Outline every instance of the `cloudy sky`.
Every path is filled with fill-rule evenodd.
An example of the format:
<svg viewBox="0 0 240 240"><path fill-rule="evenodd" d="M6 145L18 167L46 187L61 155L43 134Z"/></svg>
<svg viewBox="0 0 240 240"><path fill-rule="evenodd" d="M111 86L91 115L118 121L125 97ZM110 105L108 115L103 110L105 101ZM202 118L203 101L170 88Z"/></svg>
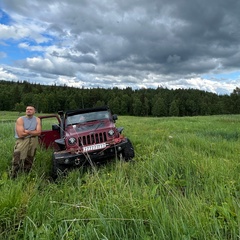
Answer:
<svg viewBox="0 0 240 240"><path fill-rule="evenodd" d="M240 87L240 0L93 0L0 0L0 79L17 81L25 80L31 82L49 85L55 84L89 88L99 87L108 88L117 87L121 88L130 87L134 89L164 87L171 89L182 88L193 88L221 94L230 94L236 87Z"/></svg>

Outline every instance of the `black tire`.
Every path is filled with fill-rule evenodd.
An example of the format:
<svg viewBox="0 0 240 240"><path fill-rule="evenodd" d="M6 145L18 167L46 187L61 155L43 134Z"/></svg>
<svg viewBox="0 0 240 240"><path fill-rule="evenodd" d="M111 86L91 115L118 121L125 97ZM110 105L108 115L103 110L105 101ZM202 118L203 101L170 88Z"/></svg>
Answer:
<svg viewBox="0 0 240 240"><path fill-rule="evenodd" d="M122 152L123 158L125 161L129 161L133 159L135 155L133 146L130 140L128 139L127 138L127 142L125 146L125 147Z"/></svg>
<svg viewBox="0 0 240 240"><path fill-rule="evenodd" d="M55 158L54 154L53 153L52 160L52 171L51 175L53 179L54 180L55 180L59 177L61 177L65 176L67 172L67 168L64 166L60 164L58 164L56 159Z"/></svg>

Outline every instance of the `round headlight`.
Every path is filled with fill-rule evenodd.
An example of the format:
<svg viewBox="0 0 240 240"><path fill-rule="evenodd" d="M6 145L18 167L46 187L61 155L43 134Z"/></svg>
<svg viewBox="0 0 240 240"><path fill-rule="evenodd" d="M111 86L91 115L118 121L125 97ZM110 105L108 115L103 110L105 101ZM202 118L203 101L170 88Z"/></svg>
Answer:
<svg viewBox="0 0 240 240"><path fill-rule="evenodd" d="M108 131L108 135L111 136L115 135L114 134L114 129L113 131L112 129Z"/></svg>
<svg viewBox="0 0 240 240"><path fill-rule="evenodd" d="M68 139L68 143L71 145L73 145L77 143L77 139L74 137L72 137Z"/></svg>

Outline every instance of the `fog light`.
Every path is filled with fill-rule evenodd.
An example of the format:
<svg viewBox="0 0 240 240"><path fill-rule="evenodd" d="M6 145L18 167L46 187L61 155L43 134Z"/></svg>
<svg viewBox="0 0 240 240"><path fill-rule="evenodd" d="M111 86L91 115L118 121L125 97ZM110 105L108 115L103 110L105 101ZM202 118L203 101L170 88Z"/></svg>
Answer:
<svg viewBox="0 0 240 240"><path fill-rule="evenodd" d="M64 163L67 164L69 163L69 159L68 158L64 160Z"/></svg>

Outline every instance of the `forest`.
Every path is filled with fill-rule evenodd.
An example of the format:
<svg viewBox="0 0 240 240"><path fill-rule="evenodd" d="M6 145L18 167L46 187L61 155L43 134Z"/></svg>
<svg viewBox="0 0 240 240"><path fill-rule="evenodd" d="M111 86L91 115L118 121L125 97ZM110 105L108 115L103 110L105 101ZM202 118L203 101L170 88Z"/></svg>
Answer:
<svg viewBox="0 0 240 240"><path fill-rule="evenodd" d="M24 112L26 105L33 104L39 113L54 113L60 110L67 110L81 108L86 108L107 105L111 108L112 112L120 115L141 116L154 116L158 117L177 116L196 116L211 115L234 114L240 114L240 88L236 87L230 95L220 95L205 91L194 89L168 89L161 87L154 89L133 89L129 87L124 89L114 88L105 89L100 87L91 89L52 85L42 85L25 81L20 81L16 82L10 81L0 80L0 111L13 111Z"/></svg>

